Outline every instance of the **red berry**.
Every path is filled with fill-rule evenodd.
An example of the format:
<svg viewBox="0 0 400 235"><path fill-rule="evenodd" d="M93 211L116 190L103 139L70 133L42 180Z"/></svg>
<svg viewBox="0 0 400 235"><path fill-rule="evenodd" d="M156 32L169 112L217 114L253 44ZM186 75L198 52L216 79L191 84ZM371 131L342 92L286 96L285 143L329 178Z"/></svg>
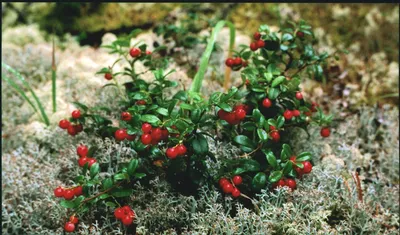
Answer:
<svg viewBox="0 0 400 235"><path fill-rule="evenodd" d="M304 33L300 31L299 30L296 34L297 37L302 38L304 37Z"/></svg>
<svg viewBox="0 0 400 235"><path fill-rule="evenodd" d="M176 147L176 151L179 153L177 154L181 156L186 154L187 150L186 146L182 144L181 144Z"/></svg>
<svg viewBox="0 0 400 235"><path fill-rule="evenodd" d="M272 106L272 103L270 99L266 98L265 98L262 103L262 105L266 108L268 108Z"/></svg>
<svg viewBox="0 0 400 235"><path fill-rule="evenodd" d="M66 189L68 190L65 190L63 195L66 200L71 200L75 195L74 190Z"/></svg>
<svg viewBox="0 0 400 235"><path fill-rule="evenodd" d="M285 180L281 179L279 181L275 183L275 188L280 187L284 187L286 185Z"/></svg>
<svg viewBox="0 0 400 235"><path fill-rule="evenodd" d="M82 186L78 186L74 188L74 192L75 196L79 196L83 194L83 190L82 192L83 189Z"/></svg>
<svg viewBox="0 0 400 235"><path fill-rule="evenodd" d="M239 197L241 194L240 190L236 188L234 188L232 192L232 196L235 198Z"/></svg>
<svg viewBox="0 0 400 235"><path fill-rule="evenodd" d="M230 183L226 183L223 187L223 191L228 194L228 193L232 193L232 192L234 188L232 184Z"/></svg>
<svg viewBox="0 0 400 235"><path fill-rule="evenodd" d="M243 65L242 63L243 67L247 67L248 65L248 61L243 61Z"/></svg>
<svg viewBox="0 0 400 235"><path fill-rule="evenodd" d="M222 189L224 185L228 183L229 183L228 179L224 178L221 178L219 181L219 185Z"/></svg>
<svg viewBox="0 0 400 235"><path fill-rule="evenodd" d="M166 154L169 159L175 159L177 157L178 153L177 149L174 147L170 148L169 147L166 151Z"/></svg>
<svg viewBox="0 0 400 235"><path fill-rule="evenodd" d="M325 138L330 136L330 129L327 127L325 127L321 129L320 134L322 137L326 137Z"/></svg>
<svg viewBox="0 0 400 235"><path fill-rule="evenodd" d="M169 133L167 129L162 129L162 139L164 140L168 138Z"/></svg>
<svg viewBox="0 0 400 235"><path fill-rule="evenodd" d="M146 50L146 55L151 55L153 53L150 51Z"/></svg>
<svg viewBox="0 0 400 235"><path fill-rule="evenodd" d="M293 116L293 114L290 110L286 110L283 114L283 115L286 120L290 120Z"/></svg>
<svg viewBox="0 0 400 235"><path fill-rule="evenodd" d="M136 135L128 135L127 133L126 138L127 140L132 141L136 138Z"/></svg>
<svg viewBox="0 0 400 235"><path fill-rule="evenodd" d="M81 157L83 157L87 155L88 151L88 147L84 145L79 145L77 148L77 154Z"/></svg>
<svg viewBox="0 0 400 235"><path fill-rule="evenodd" d="M145 105L146 103L146 101L144 100L140 100L135 103L138 105Z"/></svg>
<svg viewBox="0 0 400 235"><path fill-rule="evenodd" d="M78 133L82 131L83 129L83 128L82 124L76 124L78 125L74 125L74 126L76 133Z"/></svg>
<svg viewBox="0 0 400 235"><path fill-rule="evenodd" d="M105 77L106 80L111 80L113 78L111 73L105 73L104 77Z"/></svg>
<svg viewBox="0 0 400 235"><path fill-rule="evenodd" d="M133 220L131 217L132 216L127 215L122 218L122 223L126 226L128 226L132 224Z"/></svg>
<svg viewBox="0 0 400 235"><path fill-rule="evenodd" d="M311 111L313 112L317 112L316 106L317 108L318 106L318 104L316 102L312 102Z"/></svg>
<svg viewBox="0 0 400 235"><path fill-rule="evenodd" d="M64 227L64 230L67 232L73 232L75 229L75 224L71 222L67 222Z"/></svg>
<svg viewBox="0 0 400 235"><path fill-rule="evenodd" d="M68 134L72 136L75 136L77 133L76 128L72 125L70 125L67 129Z"/></svg>
<svg viewBox="0 0 400 235"><path fill-rule="evenodd" d="M92 158L89 158L88 161L88 165L89 169L95 162L96 164L96 159Z"/></svg>
<svg viewBox="0 0 400 235"><path fill-rule="evenodd" d="M234 113L236 117L236 119L242 120L243 119L246 117L246 111L243 109L238 109L234 111Z"/></svg>
<svg viewBox="0 0 400 235"><path fill-rule="evenodd" d="M303 161L303 172L306 174L310 173L312 170L312 165L309 161L305 161L304 163Z"/></svg>
<svg viewBox="0 0 400 235"><path fill-rule="evenodd" d="M285 185L289 187L290 189L294 190L296 187L296 181L293 179L286 179L285 181Z"/></svg>
<svg viewBox="0 0 400 235"><path fill-rule="evenodd" d="M70 222L74 224L77 224L78 222L78 218L76 216L72 216L71 215L69 223Z"/></svg>
<svg viewBox="0 0 400 235"><path fill-rule="evenodd" d="M226 116L228 115L228 112L224 111L226 110L220 109L217 114L218 114L218 117L223 120L225 120Z"/></svg>
<svg viewBox="0 0 400 235"><path fill-rule="evenodd" d="M235 185L240 185L242 182L242 177L238 175L234 176L232 180Z"/></svg>
<svg viewBox="0 0 400 235"><path fill-rule="evenodd" d="M128 112L122 112L121 115L121 119L125 121L130 121L132 119L132 115Z"/></svg>
<svg viewBox="0 0 400 235"><path fill-rule="evenodd" d="M54 191L54 195L57 197L63 197L64 193L64 189L61 187L57 187Z"/></svg>
<svg viewBox="0 0 400 235"><path fill-rule="evenodd" d="M127 133L126 129L119 129L115 132L114 136L117 141L121 141L125 139L127 135Z"/></svg>
<svg viewBox="0 0 400 235"><path fill-rule="evenodd" d="M129 53L131 53L129 54L133 57L137 57L141 55L141 50L137 48L132 48Z"/></svg>
<svg viewBox="0 0 400 235"><path fill-rule="evenodd" d="M273 141L275 142L279 142L280 138L280 135L278 131L273 131L270 133L270 137L271 136Z"/></svg>
<svg viewBox="0 0 400 235"><path fill-rule="evenodd" d="M234 59L234 64L235 66L242 65L243 60L239 57L238 57Z"/></svg>
<svg viewBox="0 0 400 235"><path fill-rule="evenodd" d="M59 127L63 129L67 129L70 125L70 122L68 120L64 119L62 120L60 120L59 125Z"/></svg>
<svg viewBox="0 0 400 235"><path fill-rule="evenodd" d="M114 212L114 214L115 218L120 220L121 219L124 217L125 213L123 209L121 208L117 208Z"/></svg>
<svg viewBox="0 0 400 235"><path fill-rule="evenodd" d="M296 99L301 100L303 99L303 96L301 92L296 92L296 96L295 94Z"/></svg>
<svg viewBox="0 0 400 235"><path fill-rule="evenodd" d="M261 38L261 34L259 32L255 32L253 36L254 40L259 40Z"/></svg>
<svg viewBox="0 0 400 235"><path fill-rule="evenodd" d="M145 145L147 145L151 143L152 142L152 138L150 134L143 134L141 137L141 142Z"/></svg>
<svg viewBox="0 0 400 235"><path fill-rule="evenodd" d="M257 39L256 44L258 48L263 48L265 46L265 42L262 40L258 40Z"/></svg>
<svg viewBox="0 0 400 235"><path fill-rule="evenodd" d="M143 133L147 133L146 134L151 132L152 128L151 124L147 123L143 123L142 125L142 129Z"/></svg>
<svg viewBox="0 0 400 235"><path fill-rule="evenodd" d="M161 128L154 128L151 133L151 137L153 141L154 140L158 142L160 139L161 141L162 136L162 132Z"/></svg>
<svg viewBox="0 0 400 235"><path fill-rule="evenodd" d="M256 42L252 42L250 45L250 49L253 51L256 51L258 49L257 44Z"/></svg>
<svg viewBox="0 0 400 235"><path fill-rule="evenodd" d="M303 113L307 116L311 116L313 114L310 112L305 112Z"/></svg>
<svg viewBox="0 0 400 235"><path fill-rule="evenodd" d="M294 166L294 168L298 175L298 178L302 178L301 177L304 173L303 168L300 168L296 166Z"/></svg>
<svg viewBox="0 0 400 235"><path fill-rule="evenodd" d="M78 161L79 166L82 167L87 163L89 159L86 157L81 157Z"/></svg>
<svg viewBox="0 0 400 235"><path fill-rule="evenodd" d="M228 60L227 58L225 62L226 66L231 67L234 65L234 60L232 58L228 58Z"/></svg>
<svg viewBox="0 0 400 235"><path fill-rule="evenodd" d="M231 113L227 113L227 115L225 117L225 122L226 120L229 124L234 125L236 120L236 117L234 113L230 112Z"/></svg>
<svg viewBox="0 0 400 235"><path fill-rule="evenodd" d="M75 110L72 112L72 116L75 120L76 119L80 118L81 115L80 110Z"/></svg>
<svg viewBox="0 0 400 235"><path fill-rule="evenodd" d="M294 117L296 117L300 116L300 111L298 110L293 110L292 113Z"/></svg>
<svg viewBox="0 0 400 235"><path fill-rule="evenodd" d="M274 126L269 126L269 130L272 131L276 130L276 127Z"/></svg>
<svg viewBox="0 0 400 235"><path fill-rule="evenodd" d="M294 155L290 157L290 161L295 162L296 160L296 155L295 157Z"/></svg>

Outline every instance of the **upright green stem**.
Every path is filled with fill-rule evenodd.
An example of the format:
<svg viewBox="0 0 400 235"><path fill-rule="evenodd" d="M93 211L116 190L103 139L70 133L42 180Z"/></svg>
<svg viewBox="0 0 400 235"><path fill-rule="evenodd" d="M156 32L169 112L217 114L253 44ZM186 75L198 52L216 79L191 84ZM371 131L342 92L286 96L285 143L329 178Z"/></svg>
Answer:
<svg viewBox="0 0 400 235"><path fill-rule="evenodd" d="M55 47L54 38L53 36L53 41L52 58L52 97L53 109L53 113L56 112L56 73L55 56Z"/></svg>

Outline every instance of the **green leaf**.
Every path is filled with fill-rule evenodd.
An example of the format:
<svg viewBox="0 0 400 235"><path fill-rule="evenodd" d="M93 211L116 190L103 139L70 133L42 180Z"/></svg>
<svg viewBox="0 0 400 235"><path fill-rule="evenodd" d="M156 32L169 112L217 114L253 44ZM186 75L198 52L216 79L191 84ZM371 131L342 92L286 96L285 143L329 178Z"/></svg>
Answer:
<svg viewBox="0 0 400 235"><path fill-rule="evenodd" d="M112 187L113 186L113 182L112 178L108 178L104 179L102 183L104 191L105 190L106 190Z"/></svg>
<svg viewBox="0 0 400 235"><path fill-rule="evenodd" d="M291 34L285 33L284 35L283 33L282 40L283 41L288 41L293 39L293 36Z"/></svg>
<svg viewBox="0 0 400 235"><path fill-rule="evenodd" d="M285 160L291 157L293 154L291 147L287 144L283 144L282 147L282 153L287 156L285 157L287 158L283 159L281 160ZM281 157L282 159L282 156Z"/></svg>
<svg viewBox="0 0 400 235"><path fill-rule="evenodd" d="M269 164L275 169L277 168L278 164L277 165L277 160L275 156L272 151L268 151L266 154L266 157Z"/></svg>
<svg viewBox="0 0 400 235"><path fill-rule="evenodd" d="M293 169L293 165L292 161L287 161L285 164L283 171L283 174L286 175Z"/></svg>
<svg viewBox="0 0 400 235"><path fill-rule="evenodd" d="M269 99L273 100L277 98L280 93L280 90L276 88L270 88L268 92L268 95Z"/></svg>
<svg viewBox="0 0 400 235"><path fill-rule="evenodd" d="M283 116L281 115L279 116L278 116L276 124L277 126L275 127L280 128L284 125L285 120Z"/></svg>
<svg viewBox="0 0 400 235"><path fill-rule="evenodd" d="M264 141L268 140L268 135L266 131L262 129L258 128L257 131L257 133L259 137L262 141Z"/></svg>
<svg viewBox="0 0 400 235"><path fill-rule="evenodd" d="M157 116L153 115L145 114L147 115L142 115L141 117L141 121L143 122L147 122L151 124L157 124L158 122L162 122L161 121Z"/></svg>
<svg viewBox="0 0 400 235"><path fill-rule="evenodd" d="M254 188L259 190L265 187L266 186L267 178L265 173L261 172L258 173L254 176L252 181L252 185Z"/></svg>
<svg viewBox="0 0 400 235"><path fill-rule="evenodd" d="M241 135L239 135L234 138L234 140L235 142L246 147L253 148L255 147L255 145L247 136Z"/></svg>
<svg viewBox="0 0 400 235"><path fill-rule="evenodd" d="M312 158L312 154L309 152L304 152L300 154L296 157L296 161L300 162L307 161L311 160Z"/></svg>
<svg viewBox="0 0 400 235"><path fill-rule="evenodd" d="M275 171L271 172L271 173L268 179L270 181L268 182L274 183L280 180L281 179L283 174L282 175L282 171Z"/></svg>
<svg viewBox="0 0 400 235"><path fill-rule="evenodd" d="M99 165L97 162L93 164L90 168L90 177L93 178L99 173Z"/></svg>
<svg viewBox="0 0 400 235"><path fill-rule="evenodd" d="M186 103L181 103L180 106L181 109L192 110L196 109L195 108L194 106Z"/></svg>
<svg viewBox="0 0 400 235"><path fill-rule="evenodd" d="M271 118L267 120L267 123L271 126L277 127L277 124L276 120L275 120Z"/></svg>
<svg viewBox="0 0 400 235"><path fill-rule="evenodd" d="M168 110L165 108L160 107L155 111L158 113L164 116L168 116Z"/></svg>
<svg viewBox="0 0 400 235"><path fill-rule="evenodd" d="M81 110L85 112L87 112L89 108L85 105L79 102L71 102Z"/></svg>
<svg viewBox="0 0 400 235"><path fill-rule="evenodd" d="M231 112L232 111L232 107L226 103L221 103L217 105L222 109L227 112Z"/></svg>
<svg viewBox="0 0 400 235"><path fill-rule="evenodd" d="M137 168L138 164L138 160L136 159L132 159L129 163L127 168L127 172L130 176L134 175L135 172Z"/></svg>
<svg viewBox="0 0 400 235"><path fill-rule="evenodd" d="M176 93L173 97L175 99L177 99L183 101L187 101L188 97L188 96L187 92L183 91L180 91Z"/></svg>
<svg viewBox="0 0 400 235"><path fill-rule="evenodd" d="M79 205L85 198L82 194L81 196L77 197L74 199L69 201L67 200L62 200L60 203L61 206L65 208L70 209L78 207Z"/></svg>
<svg viewBox="0 0 400 235"><path fill-rule="evenodd" d="M110 195L106 193L101 195L100 194L99 199L101 199L102 200L110 197Z"/></svg>
<svg viewBox="0 0 400 235"><path fill-rule="evenodd" d="M107 202L104 204L112 209L116 208L117 206L118 205L112 202Z"/></svg>
<svg viewBox="0 0 400 235"><path fill-rule="evenodd" d="M279 85L287 79L283 76L278 76L280 77L276 77L273 81L271 86L274 87L278 86Z"/></svg>
<svg viewBox="0 0 400 235"><path fill-rule="evenodd" d="M140 179L146 176L146 174L144 173L135 173L134 176L135 178Z"/></svg>
<svg viewBox="0 0 400 235"><path fill-rule="evenodd" d="M203 135L199 134L193 139L192 144L193 148L195 153L201 155L206 154L209 150L209 148L208 143L206 139Z"/></svg>
<svg viewBox="0 0 400 235"><path fill-rule="evenodd" d="M133 190L132 189L128 189L118 188L119 189L115 189L111 190L111 195L115 197L125 197L130 196L133 192Z"/></svg>
<svg viewBox="0 0 400 235"><path fill-rule="evenodd" d="M114 174L114 179L115 181L128 179L129 177L127 173L120 173L115 175Z"/></svg>
<svg viewBox="0 0 400 235"><path fill-rule="evenodd" d="M255 172L260 170L260 164L256 161L252 159L242 159L240 163L240 166L234 170L233 174L236 175L238 175L247 172Z"/></svg>

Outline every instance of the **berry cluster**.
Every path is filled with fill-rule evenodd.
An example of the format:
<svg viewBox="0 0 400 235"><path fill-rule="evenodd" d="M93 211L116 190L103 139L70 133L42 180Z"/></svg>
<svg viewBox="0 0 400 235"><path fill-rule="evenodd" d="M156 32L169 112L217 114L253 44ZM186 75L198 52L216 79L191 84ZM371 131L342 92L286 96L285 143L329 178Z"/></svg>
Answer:
<svg viewBox="0 0 400 235"><path fill-rule="evenodd" d="M234 107L232 112L227 112L221 109L218 111L218 115L220 119L224 120L230 124L233 125L239 124L246 116L247 114L250 110L249 106L245 105L238 105Z"/></svg>
<svg viewBox="0 0 400 235"><path fill-rule="evenodd" d="M135 218L135 213L130 207L126 205L127 206L120 207L116 209L115 208L114 215L117 220L121 220L122 223L126 226L130 226Z"/></svg>
<svg viewBox="0 0 400 235"><path fill-rule="evenodd" d="M152 127L152 125L148 123L143 123L142 126L142 131L143 133L141 137L141 142L145 145L150 145L148 144L157 145L161 140L165 140L168 139L169 133L167 129L163 128L156 128Z"/></svg>
<svg viewBox="0 0 400 235"><path fill-rule="evenodd" d="M261 34L259 32L255 32L253 36L253 37L255 41L253 42L251 42L250 47L251 50L254 51L258 50L259 48L263 48L265 46L265 42L262 40L261 39Z"/></svg>
<svg viewBox="0 0 400 235"><path fill-rule="evenodd" d="M247 61L243 61L242 58L238 57L234 58L230 58L226 59L225 63L226 65L227 66L231 68L235 71L239 70L242 66L245 67L247 67L248 63Z"/></svg>
<svg viewBox="0 0 400 235"><path fill-rule="evenodd" d="M292 190L294 190L295 189L297 184L296 183L295 179L287 178L283 179L281 179L277 182L272 185L273 188L283 187L287 186L288 187Z"/></svg>
<svg viewBox="0 0 400 235"><path fill-rule="evenodd" d="M70 218L70 220L65 224L64 229L67 232L74 232L76 224L78 223L78 218L75 216L73 214Z"/></svg>
<svg viewBox="0 0 400 235"><path fill-rule="evenodd" d="M305 161L301 163L303 164L303 168L301 168L295 165L294 166L295 171L298 173L299 179L302 175L307 174L309 174L312 170L312 165L309 161ZM292 156L291 158L290 156L290 162L291 160L293 164L294 164L296 160L296 156Z"/></svg>
<svg viewBox="0 0 400 235"><path fill-rule="evenodd" d="M78 123L78 120L81 116L80 110L74 110L71 115L74 120L75 118L76 122L77 123L73 124L66 119L63 119L59 121L59 127L63 129L66 129L69 135L74 136L82 131L83 131L83 127L81 123Z"/></svg>
<svg viewBox="0 0 400 235"><path fill-rule="evenodd" d="M75 196L79 196L83 194L82 190L82 186L78 186L70 188L64 188L60 186L54 190L54 195L59 198L64 197L65 200L70 200L74 198Z"/></svg>
<svg viewBox="0 0 400 235"><path fill-rule="evenodd" d="M144 55L150 55L153 53L150 51L141 51L141 49L137 48L133 48L131 49L130 49L129 53L132 57L136 58L141 56Z"/></svg>
<svg viewBox="0 0 400 235"><path fill-rule="evenodd" d="M235 186L242 184L242 177L238 175L237 175L232 178L232 180L233 184L229 182L230 181L226 178L221 178L219 181L219 185L225 194L230 194L235 198L239 197L241 194L240 190Z"/></svg>
<svg viewBox="0 0 400 235"><path fill-rule="evenodd" d="M126 129L119 129L115 131L114 136L117 141L122 141L126 139L130 141L134 140L136 136L134 135L130 135L128 134Z"/></svg>
<svg viewBox="0 0 400 235"><path fill-rule="evenodd" d="M96 159L92 158L87 156L88 152L89 151L87 146L83 145L79 145L77 148L77 153L80 158L79 157L78 163L80 167L84 167L87 162L88 164L89 169L95 162L96 164Z"/></svg>
<svg viewBox="0 0 400 235"><path fill-rule="evenodd" d="M186 146L182 144L179 144L179 145L169 148L166 151L166 156L170 159L174 159L178 156L182 156L186 154L187 150Z"/></svg>

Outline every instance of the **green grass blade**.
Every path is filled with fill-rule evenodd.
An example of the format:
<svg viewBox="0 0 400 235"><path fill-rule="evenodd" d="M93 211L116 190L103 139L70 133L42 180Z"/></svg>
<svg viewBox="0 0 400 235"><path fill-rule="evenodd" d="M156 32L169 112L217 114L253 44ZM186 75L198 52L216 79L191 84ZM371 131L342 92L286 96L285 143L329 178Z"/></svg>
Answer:
<svg viewBox="0 0 400 235"><path fill-rule="evenodd" d="M7 70L15 75L27 88L32 94L33 97L37 104L41 114L44 121L47 126L50 124L48 117L40 101L30 86L29 83L27 83L21 74L17 71L8 65L2 62L2 67L3 67Z"/></svg>
<svg viewBox="0 0 400 235"><path fill-rule="evenodd" d="M192 84L190 90L192 92L200 92L201 87L204 76L207 69L208 63L212 53L214 45L216 41L217 37L218 34L225 25L226 23L230 30L230 51L232 51L235 39L235 29L232 23L228 21L227 21L222 20L217 23L212 32L207 45L206 49L201 58L200 65L199 69L195 76Z"/></svg>
<svg viewBox="0 0 400 235"><path fill-rule="evenodd" d="M52 57L52 97L53 109L53 113L56 112L56 73L55 56L55 48L54 37L53 39Z"/></svg>

